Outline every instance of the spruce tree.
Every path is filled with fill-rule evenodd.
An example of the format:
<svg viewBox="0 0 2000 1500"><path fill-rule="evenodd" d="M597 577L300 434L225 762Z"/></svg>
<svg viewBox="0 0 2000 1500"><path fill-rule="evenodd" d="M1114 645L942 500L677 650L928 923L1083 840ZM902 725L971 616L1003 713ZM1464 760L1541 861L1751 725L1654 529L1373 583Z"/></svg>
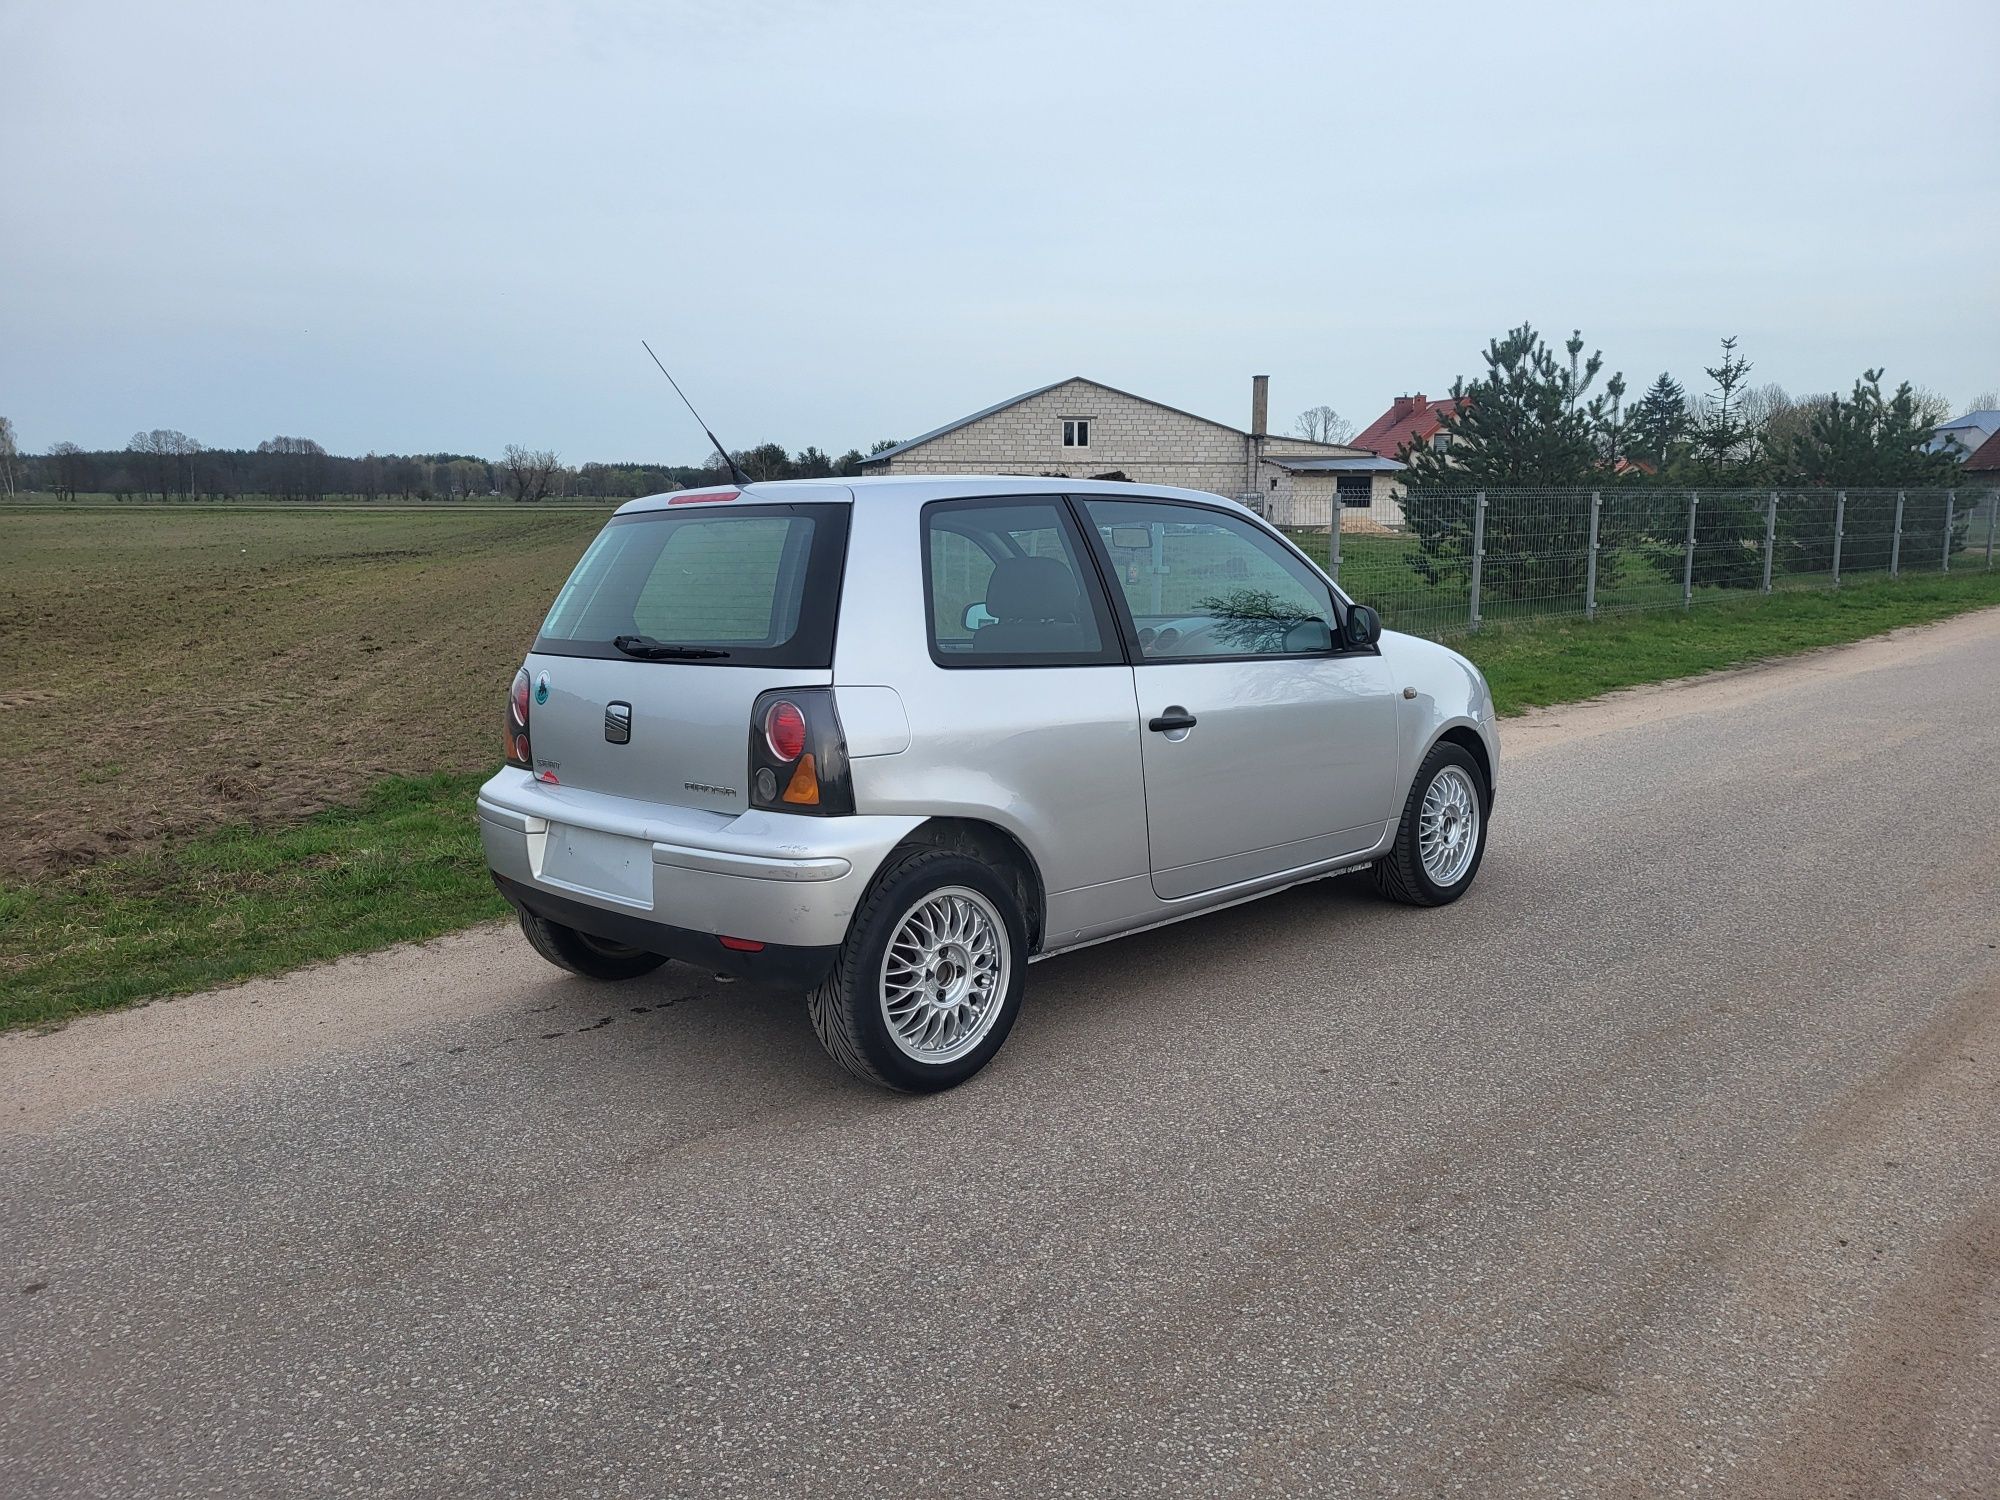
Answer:
<svg viewBox="0 0 2000 1500"><path fill-rule="evenodd" d="M1754 436L1741 408L1744 386L1752 365L1736 355L1737 339L1733 336L1721 339L1722 359L1717 367L1704 367L1714 389L1693 426L1693 443L1696 477L1710 486L1755 480L1746 472L1753 463L1752 440Z"/></svg>
<svg viewBox="0 0 2000 1500"><path fill-rule="evenodd" d="M1745 384L1752 365L1737 354L1737 338L1721 338L1721 362L1704 370L1713 388L1686 429L1687 441L1671 453L1660 474L1677 488L1661 492L1650 509L1648 559L1665 576L1678 580L1687 566L1685 486L1700 491L1696 515L1696 545L1690 577L1695 586L1749 588L1761 584L1765 501L1762 493L1746 488L1759 483L1765 472L1744 406Z"/></svg>
<svg viewBox="0 0 2000 1500"><path fill-rule="evenodd" d="M1631 411L1625 425L1625 452L1628 458L1647 467L1656 475L1664 474L1677 455L1689 429L1688 403L1684 388L1667 373L1662 371Z"/></svg>

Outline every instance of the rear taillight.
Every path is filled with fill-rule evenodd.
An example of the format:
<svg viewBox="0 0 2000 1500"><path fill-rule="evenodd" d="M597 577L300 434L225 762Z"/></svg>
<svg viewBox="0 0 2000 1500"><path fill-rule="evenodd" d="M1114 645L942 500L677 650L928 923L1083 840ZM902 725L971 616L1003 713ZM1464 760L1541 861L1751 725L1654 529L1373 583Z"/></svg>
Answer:
<svg viewBox="0 0 2000 1500"><path fill-rule="evenodd" d="M797 761L805 750L807 730L803 712L790 700L781 698L771 703L765 711L764 722L766 743L775 759L788 764Z"/></svg>
<svg viewBox="0 0 2000 1500"><path fill-rule="evenodd" d="M518 671L510 690L505 727L505 758L508 765L531 770L533 764L529 723L531 682L530 675L525 667Z"/></svg>
<svg viewBox="0 0 2000 1500"><path fill-rule="evenodd" d="M749 740L750 806L780 811L828 815L850 814L855 810L845 742L830 688L777 689L760 695L753 706Z"/></svg>

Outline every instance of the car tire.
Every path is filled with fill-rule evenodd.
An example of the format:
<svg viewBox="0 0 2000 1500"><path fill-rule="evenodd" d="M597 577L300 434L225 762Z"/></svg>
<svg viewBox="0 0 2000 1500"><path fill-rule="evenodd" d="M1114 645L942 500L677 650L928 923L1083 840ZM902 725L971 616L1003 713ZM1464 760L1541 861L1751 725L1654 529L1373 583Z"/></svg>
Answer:
<svg viewBox="0 0 2000 1500"><path fill-rule="evenodd" d="M1391 851L1374 866L1375 885L1380 895L1405 904L1433 907L1455 902L1470 886L1483 858L1489 822L1490 795L1478 764L1466 749L1453 741L1440 741L1430 750L1413 781ZM1463 826L1468 819L1472 825L1468 835ZM1426 815L1431 822L1426 843Z"/></svg>
<svg viewBox="0 0 2000 1500"><path fill-rule="evenodd" d="M519 913L520 925L529 942L541 956L558 967L592 979L608 981L631 979L653 971L667 961L664 956L615 944L547 920L524 910Z"/></svg>
<svg viewBox="0 0 2000 1500"><path fill-rule="evenodd" d="M877 1086L905 1092L935 1092L958 1085L981 1070L1003 1045L1019 1011L1027 964L1026 925L1013 887L985 863L955 851L914 850L883 869L857 911L831 972L806 998L810 1020L827 1053L857 1078Z"/></svg>

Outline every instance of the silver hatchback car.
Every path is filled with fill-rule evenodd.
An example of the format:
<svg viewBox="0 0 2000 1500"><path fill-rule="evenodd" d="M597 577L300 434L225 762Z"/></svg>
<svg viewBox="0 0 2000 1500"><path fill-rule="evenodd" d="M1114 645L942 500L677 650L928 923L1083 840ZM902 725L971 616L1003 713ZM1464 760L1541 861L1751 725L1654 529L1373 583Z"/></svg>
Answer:
<svg viewBox="0 0 2000 1500"><path fill-rule="evenodd" d="M940 1090L977 1073L1005 1041L1034 960L1370 865L1383 895L1422 906L1455 901L1479 869L1495 793L1498 747L1488 686L1467 659L1437 644L1383 630L1375 612L1348 599L1286 538L1244 507L1206 493L1065 480L915 476L778 483L660 495L625 504L591 544L552 606L505 707L507 766L481 789L477 810L491 871L537 952L595 980L639 976L668 959L798 986L826 1050L865 1081L911 1091Z"/></svg>

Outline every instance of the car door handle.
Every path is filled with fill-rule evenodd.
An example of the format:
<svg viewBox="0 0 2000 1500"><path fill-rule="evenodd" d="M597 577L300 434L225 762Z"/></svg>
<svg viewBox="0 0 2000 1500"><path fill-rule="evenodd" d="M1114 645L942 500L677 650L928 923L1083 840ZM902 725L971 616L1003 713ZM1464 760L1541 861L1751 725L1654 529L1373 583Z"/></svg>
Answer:
<svg viewBox="0 0 2000 1500"><path fill-rule="evenodd" d="M1179 705L1169 706L1164 713L1149 720L1148 729L1153 732L1165 733L1190 729L1197 724L1197 718Z"/></svg>

